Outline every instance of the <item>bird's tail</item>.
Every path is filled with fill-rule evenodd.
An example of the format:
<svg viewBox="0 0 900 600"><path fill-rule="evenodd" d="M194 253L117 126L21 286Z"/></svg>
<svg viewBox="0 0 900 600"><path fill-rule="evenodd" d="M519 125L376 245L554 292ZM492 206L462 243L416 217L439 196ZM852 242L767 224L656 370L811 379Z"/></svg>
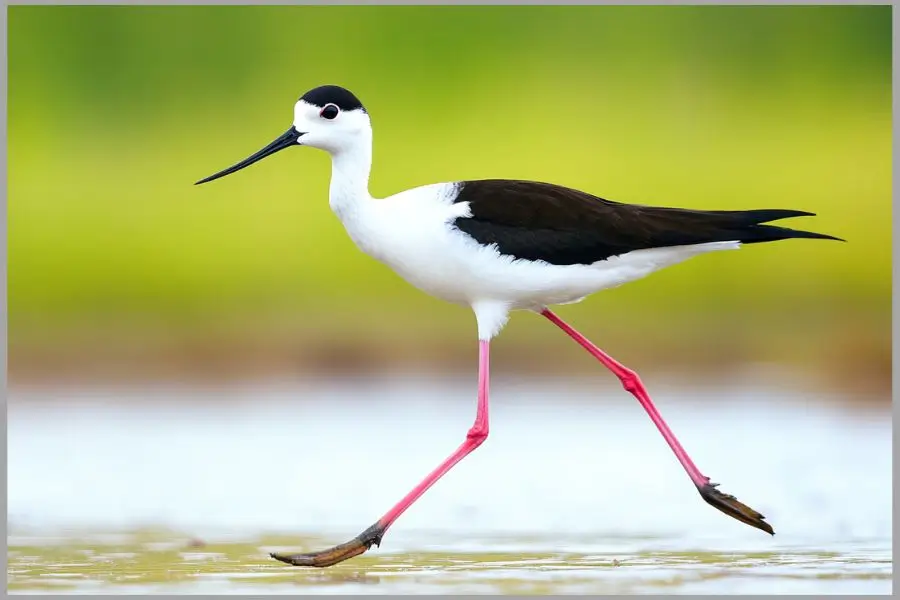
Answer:
<svg viewBox="0 0 900 600"><path fill-rule="evenodd" d="M732 219L732 228L737 235L737 239L743 244L766 242L797 238L812 239L822 239L840 241L847 241L840 238L825 234L765 224L772 221L788 218L804 216L815 216L815 214L803 211L783 209L760 209L756 210L736 211L721 211L722 216L726 216Z"/></svg>

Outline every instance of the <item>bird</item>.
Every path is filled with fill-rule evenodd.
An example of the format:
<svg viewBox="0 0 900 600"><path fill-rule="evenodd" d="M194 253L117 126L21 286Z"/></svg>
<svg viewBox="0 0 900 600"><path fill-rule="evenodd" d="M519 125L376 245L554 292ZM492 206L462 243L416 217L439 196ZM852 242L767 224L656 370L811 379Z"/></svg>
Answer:
<svg viewBox="0 0 900 600"><path fill-rule="evenodd" d="M305 553L273 552L270 557L294 566L329 567L380 546L387 531L407 509L453 467L485 442L489 434L490 344L516 310L536 313L563 331L617 377L625 390L636 398L664 438L704 501L730 517L774 536L774 529L763 515L723 491L698 469L660 414L637 373L614 359L557 315L550 307L578 302L596 292L640 279L662 269L707 253L737 249L744 245L791 239L845 240L829 235L769 224L774 220L815 215L804 211L787 209L697 210L621 203L553 183L507 179L477 179L421 185L378 200L368 192L372 162L373 129L369 113L354 93L339 85L322 85L309 90L294 103L292 127L265 147L241 161L194 184L199 185L232 174L282 150L303 146L326 151L332 157L328 204L356 246L420 290L439 299L472 309L478 334L478 369L476 415L461 445L376 522L349 541L321 551Z"/></svg>

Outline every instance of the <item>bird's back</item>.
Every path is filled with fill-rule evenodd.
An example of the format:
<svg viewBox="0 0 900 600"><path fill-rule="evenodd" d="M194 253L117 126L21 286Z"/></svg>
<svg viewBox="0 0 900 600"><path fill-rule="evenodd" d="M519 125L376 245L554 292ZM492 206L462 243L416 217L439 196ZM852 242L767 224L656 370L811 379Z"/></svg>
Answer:
<svg viewBox="0 0 900 600"><path fill-rule="evenodd" d="M763 224L774 220L800 216L812 216L808 212L784 209L732 210L698 210L619 203L577 190L549 183L515 180L494 179L461 182L455 202L468 204L472 216L457 219L453 225L483 244L496 244L501 253L529 260L542 260L556 265L590 264L637 250L730 241L753 243L792 238L836 239L831 236Z"/></svg>

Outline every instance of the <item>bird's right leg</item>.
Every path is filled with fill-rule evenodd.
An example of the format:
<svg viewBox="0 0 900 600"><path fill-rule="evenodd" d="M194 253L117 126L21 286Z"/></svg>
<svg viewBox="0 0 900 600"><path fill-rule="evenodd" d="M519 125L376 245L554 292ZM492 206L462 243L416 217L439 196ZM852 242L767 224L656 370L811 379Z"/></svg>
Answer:
<svg viewBox="0 0 900 600"><path fill-rule="evenodd" d="M379 546L386 531L412 504L455 465L483 443L489 435L489 339L480 339L479 344L479 375L477 409L474 424L469 430L464 443L378 521L352 540L320 552L295 554L272 553L271 557L283 562L297 566L328 567L366 552L373 545Z"/></svg>
<svg viewBox="0 0 900 600"><path fill-rule="evenodd" d="M701 496L706 502L735 519L773 535L774 531L763 515L740 502L733 496L722 492L717 489L718 484L711 483L709 478L701 473L683 448L654 405L637 373L618 362L595 345L551 311L546 308L539 313L560 328L619 378L624 388L638 400L660 432L697 488Z"/></svg>

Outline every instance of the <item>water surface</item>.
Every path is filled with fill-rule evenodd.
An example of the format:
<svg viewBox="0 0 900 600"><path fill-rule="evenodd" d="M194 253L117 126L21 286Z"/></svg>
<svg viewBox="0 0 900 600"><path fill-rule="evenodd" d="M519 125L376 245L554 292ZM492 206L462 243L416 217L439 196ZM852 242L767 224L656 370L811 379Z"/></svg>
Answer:
<svg viewBox="0 0 900 600"><path fill-rule="evenodd" d="M474 386L467 382L407 378L232 388L228 392L162 388L138 391L17 391L9 403L9 589L18 592L375 593L891 593L891 422L887 409L860 410L777 387L691 388L653 384L651 391L663 415L701 470L743 501L765 514L776 530L774 538L731 519L704 503L639 405L619 388L599 382L494 381L490 439L427 493L391 528L381 548L326 570L292 568L267 558L272 550L312 550L344 541L368 526L460 443L474 416Z"/></svg>

